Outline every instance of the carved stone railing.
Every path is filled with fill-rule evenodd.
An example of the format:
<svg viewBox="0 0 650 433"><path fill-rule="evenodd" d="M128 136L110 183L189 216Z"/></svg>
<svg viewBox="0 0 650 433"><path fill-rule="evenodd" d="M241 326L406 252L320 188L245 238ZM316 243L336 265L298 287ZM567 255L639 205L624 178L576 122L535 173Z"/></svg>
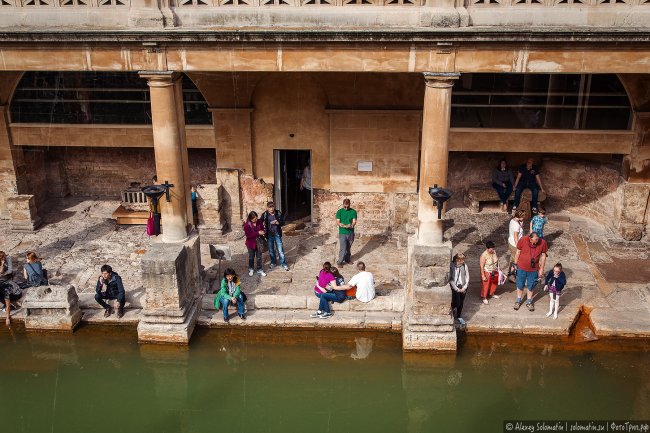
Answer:
<svg viewBox="0 0 650 433"><path fill-rule="evenodd" d="M124 7L128 8L130 5L130 0L0 0L0 6L20 8L78 8L101 7Z"/></svg>
<svg viewBox="0 0 650 433"><path fill-rule="evenodd" d="M557 8L574 6L585 7L595 7L606 8L615 7L646 6L650 6L650 0L466 0L464 5L468 8L479 7L498 7L503 8L514 7L518 8L527 6L534 7L557 7Z"/></svg>

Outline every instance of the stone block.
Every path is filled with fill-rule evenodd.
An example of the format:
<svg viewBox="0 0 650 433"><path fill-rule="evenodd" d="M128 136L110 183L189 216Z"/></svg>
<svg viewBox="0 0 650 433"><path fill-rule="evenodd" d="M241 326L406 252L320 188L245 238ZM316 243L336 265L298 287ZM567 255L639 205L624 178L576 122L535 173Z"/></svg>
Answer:
<svg viewBox="0 0 650 433"><path fill-rule="evenodd" d="M188 310L184 319L181 323L159 322L151 322L144 317L138 324L137 330L138 334L138 340L142 342L182 344L188 344L196 323L200 310L200 304L196 301Z"/></svg>
<svg viewBox="0 0 650 433"><path fill-rule="evenodd" d="M73 286L62 286L53 285L49 286L43 286L29 289L26 294L23 303L26 312L25 321L25 329L39 330L72 331L77 325L81 319L82 313L79 307L78 296Z"/></svg>
<svg viewBox="0 0 650 433"><path fill-rule="evenodd" d="M37 213L35 195L15 195L7 198L6 201L7 208L10 216L10 229L17 231L34 231L43 223Z"/></svg>
<svg viewBox="0 0 650 433"><path fill-rule="evenodd" d="M451 248L445 245L435 246L416 245L413 247L412 260L416 267L444 267L449 268L451 260Z"/></svg>
<svg viewBox="0 0 650 433"><path fill-rule="evenodd" d="M447 315L450 313L451 299L451 293L448 285L440 287L436 287L428 289L419 288L415 288L413 292L413 303L412 310L414 314L421 315Z"/></svg>
<svg viewBox="0 0 650 433"><path fill-rule="evenodd" d="M623 186L623 200L621 214L621 223L639 224L642 225L644 220L648 203L648 198L650 194L650 183L625 183Z"/></svg>
<svg viewBox="0 0 650 433"><path fill-rule="evenodd" d="M305 309L307 306L307 301L305 296L279 295L260 295L255 296L255 309Z"/></svg>
<svg viewBox="0 0 650 433"><path fill-rule="evenodd" d="M413 271L413 283L414 287L423 288L429 288L438 287L447 284L449 280L449 267L439 266L441 267L416 267Z"/></svg>
<svg viewBox="0 0 650 433"><path fill-rule="evenodd" d="M625 240L632 241L639 241L642 239L644 231L644 224L628 224L622 223L619 227L619 231L621 235Z"/></svg>
<svg viewBox="0 0 650 433"><path fill-rule="evenodd" d="M403 340L403 351L456 351L457 347L457 338L455 329L450 332L416 332L404 329L402 334Z"/></svg>
<svg viewBox="0 0 650 433"><path fill-rule="evenodd" d="M387 296L377 296L371 301L366 303L356 300L350 301L350 311L384 311L388 312L392 311L393 306L393 302L391 297Z"/></svg>

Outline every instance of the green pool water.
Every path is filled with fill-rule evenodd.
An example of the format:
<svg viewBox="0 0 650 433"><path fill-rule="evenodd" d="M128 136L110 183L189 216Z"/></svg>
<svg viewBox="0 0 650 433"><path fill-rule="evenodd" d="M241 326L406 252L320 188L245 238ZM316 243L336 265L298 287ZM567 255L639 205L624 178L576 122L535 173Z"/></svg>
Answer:
<svg viewBox="0 0 650 433"><path fill-rule="evenodd" d="M0 432L336 432L502 432L504 419L650 419L650 352L648 343L622 344L595 342L572 346L562 341L476 337L465 339L456 355L428 355L402 354L400 336L332 331L327 333L247 330L235 331L197 330L188 348L136 344L135 330L81 327L74 335L24 333L20 329L0 330L2 365L0 392Z"/></svg>

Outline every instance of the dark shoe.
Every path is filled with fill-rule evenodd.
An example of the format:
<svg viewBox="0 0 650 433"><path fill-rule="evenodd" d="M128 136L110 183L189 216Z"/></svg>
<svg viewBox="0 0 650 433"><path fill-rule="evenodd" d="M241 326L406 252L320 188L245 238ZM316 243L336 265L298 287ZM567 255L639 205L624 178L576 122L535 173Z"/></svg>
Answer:
<svg viewBox="0 0 650 433"><path fill-rule="evenodd" d="M109 306L109 307L105 309L104 316L106 318L108 318L113 312L113 308Z"/></svg>
<svg viewBox="0 0 650 433"><path fill-rule="evenodd" d="M531 302L526 302L526 305L529 311L534 311L534 304Z"/></svg>
<svg viewBox="0 0 650 433"><path fill-rule="evenodd" d="M346 261L346 264L350 265L354 264L354 261L348 260L350 261Z"/></svg>
<svg viewBox="0 0 650 433"><path fill-rule="evenodd" d="M229 317L224 317L224 322L227 323L229 322Z"/></svg>
<svg viewBox="0 0 650 433"><path fill-rule="evenodd" d="M117 313L117 318L119 319L123 317L124 315L124 309L123 307L119 307Z"/></svg>
<svg viewBox="0 0 650 433"><path fill-rule="evenodd" d="M243 314L238 317L242 318L240 319L245 321L246 320L246 316L247 315Z"/></svg>
<svg viewBox="0 0 650 433"><path fill-rule="evenodd" d="M513 305L514 310L518 310L520 307L522 303L521 301L515 301L514 306Z"/></svg>

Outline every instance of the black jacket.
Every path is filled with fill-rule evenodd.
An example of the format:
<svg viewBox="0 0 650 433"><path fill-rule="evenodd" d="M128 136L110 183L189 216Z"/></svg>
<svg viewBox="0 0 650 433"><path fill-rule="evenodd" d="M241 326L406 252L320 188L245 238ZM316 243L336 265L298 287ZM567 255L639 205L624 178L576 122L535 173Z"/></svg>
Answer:
<svg viewBox="0 0 650 433"><path fill-rule="evenodd" d="M117 298L119 294L124 297L125 293L121 277L115 272L112 272L110 280L106 281L100 276L97 282L96 287L96 293L100 293L104 284L108 287L106 291L109 296Z"/></svg>
<svg viewBox="0 0 650 433"><path fill-rule="evenodd" d="M275 210L274 214L278 222L277 230L280 237L282 236L282 227L284 224L284 218L280 210ZM262 214L261 219L264 225L264 228L266 232L266 236L270 236L269 223L269 214L267 210Z"/></svg>

